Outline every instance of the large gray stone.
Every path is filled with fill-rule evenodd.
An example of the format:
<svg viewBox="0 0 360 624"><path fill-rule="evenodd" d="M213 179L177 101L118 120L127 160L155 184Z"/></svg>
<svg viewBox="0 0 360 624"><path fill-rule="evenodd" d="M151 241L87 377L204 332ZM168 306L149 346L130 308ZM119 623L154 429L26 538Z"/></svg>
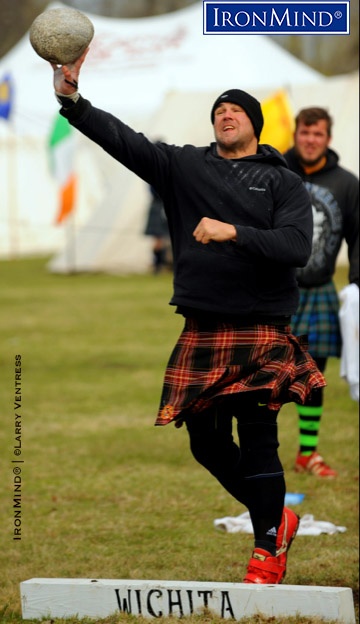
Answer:
<svg viewBox="0 0 360 624"><path fill-rule="evenodd" d="M56 9L48 9L37 17L33 22L31 26L29 35L31 44L37 54L45 60L61 65L72 63L81 56L81 55L89 45L94 35L94 28L92 23L88 17L78 10L71 8L60 8Z"/></svg>

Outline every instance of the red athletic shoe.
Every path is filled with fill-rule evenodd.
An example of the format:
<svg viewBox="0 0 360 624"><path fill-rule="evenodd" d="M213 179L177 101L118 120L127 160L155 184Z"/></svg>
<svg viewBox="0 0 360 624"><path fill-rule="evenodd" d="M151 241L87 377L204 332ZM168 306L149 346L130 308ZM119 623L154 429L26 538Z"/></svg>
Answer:
<svg viewBox="0 0 360 624"><path fill-rule="evenodd" d="M273 556L266 550L259 548L255 548L252 554L252 556L249 562L247 572L243 580L243 583L261 584L276 584L282 582L278 580L281 579L285 576L283 567L278 558Z"/></svg>
<svg viewBox="0 0 360 624"><path fill-rule="evenodd" d="M324 461L320 454L315 451L309 456L305 456L298 453L295 463L295 471L299 473L305 473L305 472L313 474L318 477L331 479L337 477L337 472L329 467Z"/></svg>
<svg viewBox="0 0 360 624"><path fill-rule="evenodd" d="M276 542L276 558L283 573L277 582L281 583L285 577L287 560L287 554L298 530L300 519L298 515L290 509L286 507L284 507L282 519L281 523L279 527Z"/></svg>

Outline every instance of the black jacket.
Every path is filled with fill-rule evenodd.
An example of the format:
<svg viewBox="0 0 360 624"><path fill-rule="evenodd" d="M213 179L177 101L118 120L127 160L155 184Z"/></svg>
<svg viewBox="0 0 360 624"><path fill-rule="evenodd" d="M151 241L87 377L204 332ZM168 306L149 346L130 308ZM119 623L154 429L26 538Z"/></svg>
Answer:
<svg viewBox="0 0 360 624"><path fill-rule="evenodd" d="M302 177L310 194L312 202L314 223L314 232L312 254L305 268L299 269L297 274L300 285L306 287L321 285L329 282L332 278L335 271L337 257L343 240L347 242L349 261L349 282L359 284L359 181L352 173L344 169L338 164L339 160L338 155L332 149L328 149L326 163L322 169L309 175L305 174L296 155L294 147L284 155L290 169Z"/></svg>
<svg viewBox="0 0 360 624"><path fill-rule="evenodd" d="M281 154L268 145L260 145L256 155L232 160L218 157L215 142L205 148L188 145L181 147L160 143L152 144L142 133L137 133L112 115L96 108L81 97L76 105L60 111L75 127L154 188L163 199L173 248L174 292L170 304L221 314L289 316L297 310L298 298L295 268L306 264L310 254L312 237L312 216L309 196L300 178L288 169ZM211 243L205 245L194 241L193 232L200 220L204 216L236 225L237 242Z"/></svg>

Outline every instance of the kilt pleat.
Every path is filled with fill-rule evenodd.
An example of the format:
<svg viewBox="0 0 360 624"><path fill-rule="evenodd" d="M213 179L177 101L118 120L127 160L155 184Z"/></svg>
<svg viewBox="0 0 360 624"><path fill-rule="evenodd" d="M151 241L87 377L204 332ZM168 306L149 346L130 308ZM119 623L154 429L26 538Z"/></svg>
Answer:
<svg viewBox="0 0 360 624"><path fill-rule="evenodd" d="M304 288L300 288L300 299L297 312L292 319L292 333L297 336L303 335L307 335L309 351L313 357L325 358L330 357L341 357L341 337L339 321L339 300L333 281L324 285L308 289Z"/></svg>

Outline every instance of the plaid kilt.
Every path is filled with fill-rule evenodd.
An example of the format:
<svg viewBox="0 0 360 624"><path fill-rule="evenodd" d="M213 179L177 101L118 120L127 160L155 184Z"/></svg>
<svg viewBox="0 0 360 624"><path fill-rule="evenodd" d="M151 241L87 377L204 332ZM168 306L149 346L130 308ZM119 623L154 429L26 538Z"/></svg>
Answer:
<svg viewBox="0 0 360 624"><path fill-rule="evenodd" d="M326 358L332 356L337 357L341 357L341 337L339 321L339 299L333 282L332 281L324 285L312 288L300 288L300 300L296 315L292 317L292 333L297 336L303 335L307 336L309 352L314 357Z"/></svg>
<svg viewBox="0 0 360 624"><path fill-rule="evenodd" d="M277 410L285 403L293 401L303 403L313 389L325 386L326 382L302 342L290 333L290 326L282 327L258 324L247 326L226 322L205 323L191 318L186 320L184 328L173 350L166 369L160 405L155 425L164 425L174 420L180 425L187 412L196 413L208 408L216 397L245 392L257 391L259 398L268 404L269 409Z"/></svg>

